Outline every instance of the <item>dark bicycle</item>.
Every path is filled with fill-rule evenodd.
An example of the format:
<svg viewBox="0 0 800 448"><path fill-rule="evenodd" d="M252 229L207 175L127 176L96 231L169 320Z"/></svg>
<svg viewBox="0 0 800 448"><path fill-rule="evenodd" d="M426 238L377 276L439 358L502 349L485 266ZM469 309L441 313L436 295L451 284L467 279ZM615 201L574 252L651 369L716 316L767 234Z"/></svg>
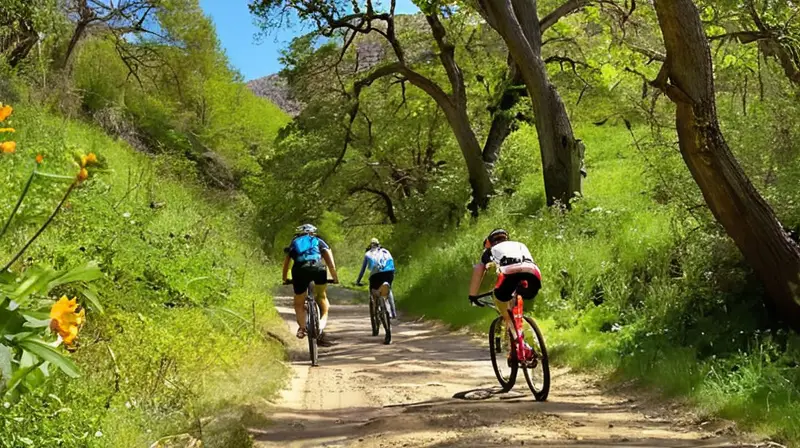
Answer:
<svg viewBox="0 0 800 448"><path fill-rule="evenodd" d="M319 307L313 295L314 289L314 281L309 283L307 295L304 306L306 314L306 331L308 342L311 365L315 367L318 366L318 341L322 334L320 327L320 312ZM326 283L335 283L329 278ZM292 280L287 280L286 284L291 284Z"/></svg>
<svg viewBox="0 0 800 448"><path fill-rule="evenodd" d="M515 304L512 310L513 329L508 329L504 319L500 312L491 300L484 299L492 296L493 292L486 293L478 297L481 304L493 309L498 313L498 317L490 324L489 333L489 340L491 359L495 374L504 392L510 391L515 384L518 371L521 368L529 387L537 401L543 401L547 399L550 387L550 373L547 352L543 336L534 319L523 315L523 298L515 291L514 296Z"/></svg>
<svg viewBox="0 0 800 448"><path fill-rule="evenodd" d="M392 335L391 330L391 321L390 306L388 302L388 294L379 293L377 296L370 291L370 317L373 336L379 336L381 324L385 331L384 344L391 344ZM386 290L389 291L389 284L384 284Z"/></svg>

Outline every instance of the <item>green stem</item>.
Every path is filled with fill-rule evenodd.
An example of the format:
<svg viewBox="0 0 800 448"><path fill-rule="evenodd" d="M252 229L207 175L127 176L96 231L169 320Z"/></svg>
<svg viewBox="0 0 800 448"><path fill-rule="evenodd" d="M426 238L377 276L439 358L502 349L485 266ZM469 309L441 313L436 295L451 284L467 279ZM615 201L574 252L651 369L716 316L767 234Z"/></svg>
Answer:
<svg viewBox="0 0 800 448"><path fill-rule="evenodd" d="M0 239L4 236L20 207L22 203L28 192L37 171L35 165L31 174L13 211L8 218L3 228L0 232Z"/></svg>
<svg viewBox="0 0 800 448"><path fill-rule="evenodd" d="M67 200L71 193L80 182L76 179L69 187L61 201L48 219L36 233L14 257L0 272L6 272L25 252L30 246L44 231L52 222L55 218L64 204Z"/></svg>

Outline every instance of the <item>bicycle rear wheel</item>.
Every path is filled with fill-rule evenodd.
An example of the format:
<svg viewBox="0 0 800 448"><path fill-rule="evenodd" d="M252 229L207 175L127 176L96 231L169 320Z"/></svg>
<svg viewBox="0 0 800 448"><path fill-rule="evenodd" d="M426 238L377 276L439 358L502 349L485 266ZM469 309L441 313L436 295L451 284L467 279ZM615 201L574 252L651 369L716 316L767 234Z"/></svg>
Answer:
<svg viewBox="0 0 800 448"><path fill-rule="evenodd" d="M489 331L489 341L492 365L496 376L504 392L510 391L513 387L517 378L518 366L516 352L510 335L506 328L502 317L498 317L491 323Z"/></svg>
<svg viewBox="0 0 800 448"><path fill-rule="evenodd" d="M392 337L391 328L391 321L389 312L387 308L387 299L382 296L379 300L378 313L385 332L384 344L391 344Z"/></svg>
<svg viewBox="0 0 800 448"><path fill-rule="evenodd" d="M370 294L370 301L369 305L370 311L370 317L372 333L372 336L378 336L380 327L380 324L376 307L375 299Z"/></svg>
<svg viewBox="0 0 800 448"><path fill-rule="evenodd" d="M525 316L523 326L523 336L525 341L533 350L533 359L529 361L519 363L522 368L526 381L536 400L541 401L546 400L549 393L550 385L550 376L549 363L544 338L537 324L532 318Z"/></svg>
<svg viewBox="0 0 800 448"><path fill-rule="evenodd" d="M319 311L315 301L312 306L307 306L307 337L308 341L310 358L312 366L318 366L318 349L317 340L319 336Z"/></svg>

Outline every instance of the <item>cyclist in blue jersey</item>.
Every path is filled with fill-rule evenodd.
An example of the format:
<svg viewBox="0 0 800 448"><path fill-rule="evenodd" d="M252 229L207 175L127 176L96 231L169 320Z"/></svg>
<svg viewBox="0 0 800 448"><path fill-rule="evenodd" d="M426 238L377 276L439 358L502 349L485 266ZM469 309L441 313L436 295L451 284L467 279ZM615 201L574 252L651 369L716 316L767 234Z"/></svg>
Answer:
<svg viewBox="0 0 800 448"><path fill-rule="evenodd" d="M283 282L287 284L289 268L291 264L292 281L294 296L294 306L299 327L296 336L300 339L304 338L307 332L305 310L304 304L308 293L308 286L312 280L315 284L314 295L320 309L320 330L324 330L326 326L329 307L327 296L327 270L329 270L334 283L338 283L339 281L332 252L327 243L316 235L317 228L310 224L304 224L296 229L296 235L288 247L284 249L286 253L282 272ZM320 345L326 346L325 337L320 337Z"/></svg>
<svg viewBox="0 0 800 448"><path fill-rule="evenodd" d="M361 281L366 270L369 269L370 274L369 279L371 293L376 297L379 293L382 297L388 295L391 311L391 318L395 320L397 313L393 293L391 289L395 274L395 266L393 258L389 251L381 246L378 239L372 238L370 245L366 252L356 284L361 286Z"/></svg>

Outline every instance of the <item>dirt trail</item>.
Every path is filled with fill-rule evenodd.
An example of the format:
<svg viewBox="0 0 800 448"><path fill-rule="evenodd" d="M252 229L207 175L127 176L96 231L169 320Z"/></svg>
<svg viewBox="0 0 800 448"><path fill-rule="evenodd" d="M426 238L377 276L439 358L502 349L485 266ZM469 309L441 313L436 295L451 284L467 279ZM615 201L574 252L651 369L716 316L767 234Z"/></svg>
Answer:
<svg viewBox="0 0 800 448"><path fill-rule="evenodd" d="M592 378L562 369L554 369L550 396L547 402L535 402L523 380L512 392L480 400L456 399L454 395L475 390L491 390L497 387L485 342L462 333L456 334L429 322L405 320L395 324L393 345L382 345L382 337L370 336L367 306L333 302L329 332L340 344L320 351L320 367L309 367L306 341L293 341L293 378L270 418L273 426L251 430L257 447L389 447L563 446L696 447L744 446L727 434L727 427L714 423L701 425L679 411L660 408L625 397L609 395ZM297 328L289 297L278 297L277 304L293 335Z"/></svg>

